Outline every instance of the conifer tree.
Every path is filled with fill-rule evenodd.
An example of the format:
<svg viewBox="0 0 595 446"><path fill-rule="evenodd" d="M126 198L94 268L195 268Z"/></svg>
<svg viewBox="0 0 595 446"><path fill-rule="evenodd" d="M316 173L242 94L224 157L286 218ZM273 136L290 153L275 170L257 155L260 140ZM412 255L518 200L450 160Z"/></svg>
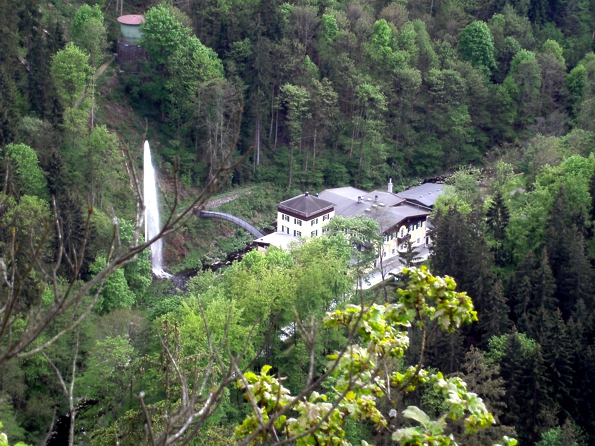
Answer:
<svg viewBox="0 0 595 446"><path fill-rule="evenodd" d="M571 396L571 390L573 386L573 345L568 333L560 311L547 312L547 320L545 324L545 329L546 335L542 341L545 362L546 364L546 375L548 379L550 388L549 394L553 401L563 409L559 414L560 418L560 424L564 422L565 414L572 409L575 403Z"/></svg>
<svg viewBox="0 0 595 446"><path fill-rule="evenodd" d="M573 215L567 204L564 187L561 186L552 206L547 224L545 244L552 271L556 282L556 291L555 296L559 302L564 319L568 319L572 310L578 299L582 299L589 308L593 303L593 275L591 267L585 253L584 238L572 221Z"/></svg>
<svg viewBox="0 0 595 446"><path fill-rule="evenodd" d="M502 285L501 280L496 278L493 282L491 289L485 304L483 312L479 316L479 325L482 331L482 343L486 344L489 339L494 336L499 336L509 332L511 323L508 316L510 311L503 294Z"/></svg>
<svg viewBox="0 0 595 446"><path fill-rule="evenodd" d="M502 421L506 424L515 426L520 444L531 444L539 439L541 433L556 424L552 412L552 404L547 392L547 380L541 346L531 339L519 337L517 332L507 336L504 348L504 353L500 361L501 375L505 381L506 394L505 401L507 408Z"/></svg>
<svg viewBox="0 0 595 446"><path fill-rule="evenodd" d="M496 266L505 266L507 258L505 246L506 238L506 229L508 226L510 217L510 213L508 207L504 201L501 190L498 190L492 198L492 202L489 207L486 213L486 220L488 231L494 236L494 244L493 248Z"/></svg>
<svg viewBox="0 0 595 446"><path fill-rule="evenodd" d="M512 276L511 281L511 285L509 301L513 311L513 320L516 324L516 327L522 332L527 332L529 318L528 313L530 306L533 289L532 279L534 262L534 255L532 251L528 251Z"/></svg>
<svg viewBox="0 0 595 446"><path fill-rule="evenodd" d="M16 94L16 87L12 79L4 65L0 64L0 147L10 143L16 141L17 137L17 128L19 117Z"/></svg>
<svg viewBox="0 0 595 446"><path fill-rule="evenodd" d="M436 330L436 336L434 342L428 347L428 364L441 370L448 374L459 372L464 361L465 355L464 341L465 337L461 329L451 333L447 333L440 330Z"/></svg>
<svg viewBox="0 0 595 446"><path fill-rule="evenodd" d="M495 423L490 427L481 431L467 439L469 446L492 445L505 436L515 437L516 433L514 427L503 424L501 419L507 408L504 402L504 398L506 394L505 381L500 375L500 366L497 364L486 359L482 351L472 346L465 356L465 362L462 366L462 377L467 385L468 390L475 393L480 396L495 418ZM462 423L455 423L456 430L464 431L464 427Z"/></svg>
<svg viewBox="0 0 595 446"><path fill-rule="evenodd" d="M556 285L550 266L546 248L544 247L542 250L540 258L533 273L531 282L532 286L533 297L532 307L535 308L544 307L548 312L555 312L558 306L558 302L555 297Z"/></svg>

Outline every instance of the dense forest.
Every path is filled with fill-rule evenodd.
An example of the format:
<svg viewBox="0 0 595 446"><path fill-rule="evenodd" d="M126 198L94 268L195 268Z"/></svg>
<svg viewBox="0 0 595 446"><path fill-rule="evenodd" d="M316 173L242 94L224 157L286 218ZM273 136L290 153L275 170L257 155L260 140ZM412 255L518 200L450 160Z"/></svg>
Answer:
<svg viewBox="0 0 595 446"><path fill-rule="evenodd" d="M589 0L221 0L0 1L0 422L10 444L168 444L223 445L250 444L490 444L586 445L595 443L595 63L595 4ZM274 228L275 204L300 192L349 185L366 189L383 188L391 177L398 190L438 176L448 183L432 214L434 247L428 263L364 292L353 287L374 261L379 241L375 222L356 219L334 224L326 235L284 250L253 251L217 271L204 267L246 247L251 237L233 226L194 218L196 209L212 206L237 215L264 229ZM153 278L142 223L142 142L150 140L159 176L167 270L179 276L160 280ZM141 43L147 55L137 73L121 72L115 62L120 14L144 14ZM351 249L363 239L370 249L364 253Z"/></svg>

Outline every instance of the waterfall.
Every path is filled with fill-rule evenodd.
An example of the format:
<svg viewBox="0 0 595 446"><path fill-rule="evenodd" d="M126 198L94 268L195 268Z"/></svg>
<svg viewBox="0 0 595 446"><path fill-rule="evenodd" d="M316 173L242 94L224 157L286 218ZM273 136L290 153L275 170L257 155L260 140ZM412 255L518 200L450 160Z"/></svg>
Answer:
<svg viewBox="0 0 595 446"><path fill-rule="evenodd" d="M145 140L144 147L144 193L145 215L145 240L147 241L155 237L160 231L160 223L157 196L156 179L155 171L152 163L149 143ZM162 239L160 238L151 245L151 257L152 271L157 277L162 278L171 276L163 270Z"/></svg>

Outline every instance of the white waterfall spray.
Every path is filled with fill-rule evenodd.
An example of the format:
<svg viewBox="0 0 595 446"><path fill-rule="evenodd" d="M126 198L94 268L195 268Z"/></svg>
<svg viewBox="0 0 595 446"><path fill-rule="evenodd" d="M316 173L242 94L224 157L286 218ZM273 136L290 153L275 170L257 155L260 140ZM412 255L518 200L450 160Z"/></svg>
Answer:
<svg viewBox="0 0 595 446"><path fill-rule="evenodd" d="M144 142L144 186L145 222L145 240L149 240L155 237L160 231L160 222L157 197L156 177L154 168L152 164L150 148L148 141ZM171 276L163 270L162 239L160 239L151 244L151 258L152 270L155 275L162 278Z"/></svg>

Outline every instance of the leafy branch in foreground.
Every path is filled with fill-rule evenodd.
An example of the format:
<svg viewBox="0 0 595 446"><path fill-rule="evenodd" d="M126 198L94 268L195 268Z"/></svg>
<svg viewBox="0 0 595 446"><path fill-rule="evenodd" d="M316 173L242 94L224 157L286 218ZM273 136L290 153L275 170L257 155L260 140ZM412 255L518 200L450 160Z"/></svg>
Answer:
<svg viewBox="0 0 595 446"><path fill-rule="evenodd" d="M258 444L272 440L277 445L293 443L300 445L328 444L349 445L343 423L348 418L371 421L379 432L390 433L392 440L404 445L446 445L457 444L453 434L448 434L448 420L465 420L465 434L471 434L494 423L494 419L480 398L474 393L467 391L466 384L458 377L445 378L441 372L430 373L423 368L428 327L433 320L443 331L453 331L465 323L470 323L478 319L471 300L467 293L455 291L456 285L451 277L434 277L424 267L403 270L410 278L408 289L398 291L398 302L391 304L362 306L348 305L346 309L328 313L324 319L326 327L348 330L358 342L348 346L342 351L329 356L328 372L323 378L333 375L332 389L324 395L313 388L306 396L302 391L296 398L282 385L282 379L269 375L272 366L264 366L259 374L247 372L236 383L243 390L254 411L236 429L236 437L244 444ZM398 419L394 408L389 411L389 421L376 405L378 399L387 396L390 401L394 401L397 393L410 393L422 386L432 386L444 400L445 411L437 420L433 420L419 408L411 406L402 411ZM409 346L409 338L407 330L415 323L422 332L422 345L418 364L400 372L395 362L403 357ZM510 446L516 444L516 440L505 437L503 441Z"/></svg>

